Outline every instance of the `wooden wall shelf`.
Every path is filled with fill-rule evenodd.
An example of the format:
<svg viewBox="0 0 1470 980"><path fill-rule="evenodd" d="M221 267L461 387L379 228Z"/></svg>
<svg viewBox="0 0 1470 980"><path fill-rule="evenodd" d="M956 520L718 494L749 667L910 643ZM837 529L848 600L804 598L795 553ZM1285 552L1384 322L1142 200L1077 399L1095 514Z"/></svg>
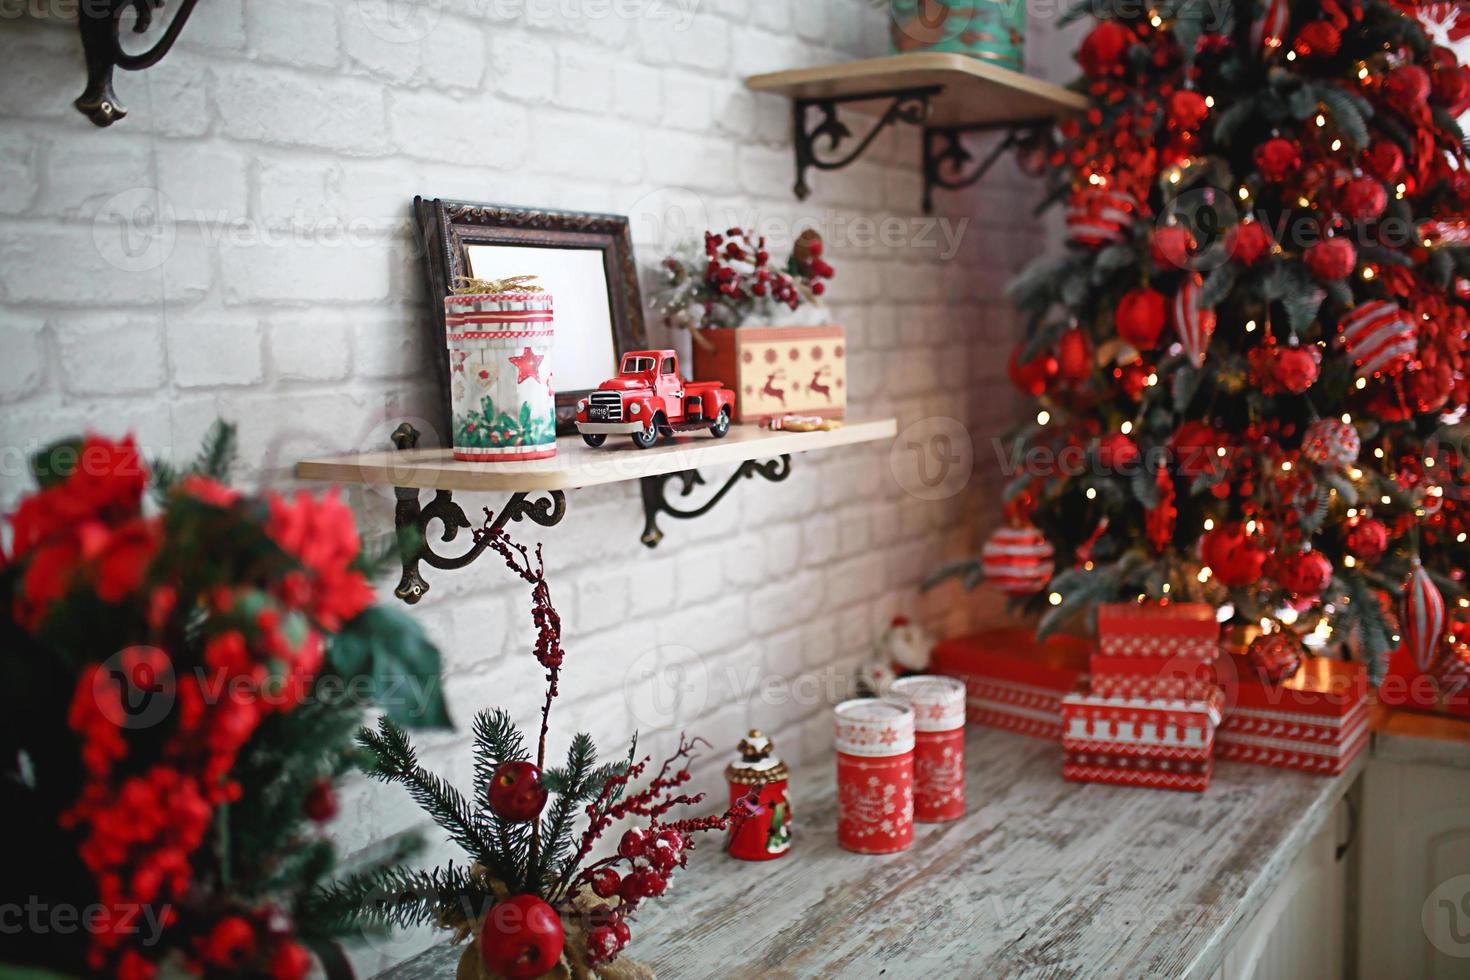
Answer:
<svg viewBox="0 0 1470 980"><path fill-rule="evenodd" d="M896 419L849 420L839 429L821 432L772 431L752 426L734 426L723 440L700 433L667 439L651 449L640 450L627 443L590 448L576 435L559 438L556 458L507 464L456 461L448 449L418 449L419 433L405 422L391 436L396 450L303 460L296 466L296 476L306 480L394 486L397 504L394 518L403 573L394 594L407 603L417 603L430 587L419 572L421 562L442 569L459 569L473 562L489 546L453 498L454 490L510 493L507 504L495 513L489 529L498 531L511 521L527 519L544 527L555 526L565 514L565 490L639 479L646 521L640 541L653 548L663 539L657 518L693 519L707 513L742 480L758 476L776 483L788 477L792 454L886 440L897 435ZM735 463L737 469L709 499L695 507L680 507L668 496L668 482L679 480L678 498L686 498L704 482L700 468ZM474 539L469 549L457 555L441 555L430 548L429 524L441 522L440 542L451 542L464 530ZM435 491L429 504L421 504L420 490Z"/></svg>
<svg viewBox="0 0 1470 980"><path fill-rule="evenodd" d="M917 52L751 76L747 88L792 98L797 176L795 192L802 200L811 192L806 177L808 169L837 170L855 161L887 125L900 121L923 127L924 211L931 211L933 188L958 189L973 184L987 172L1005 150L1018 143L1022 132L1031 131L1088 106L1086 97L1065 88L964 55L936 52ZM853 138L852 131L838 119L837 105L855 104L880 113L879 119L849 153L835 157L843 143ZM1004 130L1009 134L972 170L967 169L974 157L962 146L964 133ZM815 125L809 125L809 109L817 109L821 117ZM818 141L827 142L822 156L818 156Z"/></svg>

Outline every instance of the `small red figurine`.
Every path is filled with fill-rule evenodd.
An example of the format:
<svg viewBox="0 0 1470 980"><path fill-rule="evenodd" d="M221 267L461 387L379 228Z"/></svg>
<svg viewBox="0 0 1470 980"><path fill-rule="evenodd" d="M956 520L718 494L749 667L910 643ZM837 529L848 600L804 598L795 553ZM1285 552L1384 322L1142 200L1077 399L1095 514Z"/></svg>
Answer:
<svg viewBox="0 0 1470 980"><path fill-rule="evenodd" d="M789 771L785 763L773 754L772 742L757 730L752 730L737 746L741 756L726 768L725 773L730 790L731 806L743 805L750 811L750 817L732 827L727 847L731 856L741 860L758 861L775 859L785 855L790 848L792 811L787 792ZM754 803L744 803L752 794L756 796Z"/></svg>
<svg viewBox="0 0 1470 980"><path fill-rule="evenodd" d="M716 438L723 438L729 430L735 395L717 382L685 382L679 373L677 353L673 350L631 351L622 357L618 376L604 382L577 405L576 424L587 446L601 447L609 434L628 434L638 449L652 448L659 436L705 428Z"/></svg>

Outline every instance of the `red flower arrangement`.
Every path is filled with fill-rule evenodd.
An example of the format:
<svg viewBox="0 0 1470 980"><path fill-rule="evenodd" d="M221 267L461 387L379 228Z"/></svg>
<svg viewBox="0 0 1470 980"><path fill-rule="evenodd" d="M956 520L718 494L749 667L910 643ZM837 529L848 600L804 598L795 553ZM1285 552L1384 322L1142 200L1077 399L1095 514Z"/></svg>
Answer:
<svg viewBox="0 0 1470 980"><path fill-rule="evenodd" d="M49 845L25 848L16 877L44 900L98 909L86 944L49 945L39 936L19 952L29 960L49 967L134 980L154 977L165 960L194 975L268 976L288 980L304 977L311 960L279 905L318 883L310 875L279 883L269 896L248 873L230 885L235 862L270 864L270 855L245 853L222 858L217 849L229 841L221 814L233 804L262 805L250 797L262 752L273 754L274 790L293 800L295 773L309 768L317 782L345 770L348 750L341 718L354 724L362 706L316 704L300 709L325 666L329 639L360 643L373 595L360 560L360 542L350 511L335 497L247 498L214 479L225 467L233 431L221 426L211 439L210 465L179 479L152 472L131 438L115 442L95 435L50 449L32 464L42 488L22 501L9 520L13 542L0 557L6 632L18 648L3 680L14 727L5 744L6 810L30 824L58 828ZM268 719L300 710L304 717L334 720L342 735L310 746L286 746L256 736ZM306 846L294 835L295 810L276 824L283 846ZM140 909L154 916L159 931L150 937L137 927ZM146 506L150 483L157 491L158 507ZM236 820L253 830L249 814Z"/></svg>

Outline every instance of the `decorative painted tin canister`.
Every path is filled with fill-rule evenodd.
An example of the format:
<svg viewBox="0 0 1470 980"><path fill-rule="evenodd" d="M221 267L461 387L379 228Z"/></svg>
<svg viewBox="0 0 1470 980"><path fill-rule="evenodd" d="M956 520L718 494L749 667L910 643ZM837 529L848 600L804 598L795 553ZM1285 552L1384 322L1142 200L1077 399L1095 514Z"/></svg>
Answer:
<svg viewBox="0 0 1470 980"><path fill-rule="evenodd" d="M835 710L836 731L838 808L838 843L845 849L858 853L881 854L905 850L913 841L914 714L909 705L893 700L857 699L840 703Z"/></svg>
<svg viewBox="0 0 1470 980"><path fill-rule="evenodd" d="M450 356L453 429L453 454L456 459L479 461L535 460L556 455L555 395L552 380L553 303L550 293L515 292L507 293L452 295L445 298L446 330Z"/></svg>
<svg viewBox="0 0 1470 980"><path fill-rule="evenodd" d="M738 745L740 757L726 767L725 774L729 786L731 805L735 806L745 799L750 816L729 832L728 849L731 856L741 860L756 861L770 860L784 856L790 850L792 830L792 811L787 792L789 771L785 763L773 753L773 744L759 730L752 730ZM757 797L752 804L749 800L753 793Z"/></svg>
<svg viewBox="0 0 1470 980"><path fill-rule="evenodd" d="M919 675L897 679L892 686L892 697L909 703L915 715L914 784L914 818L921 822L943 822L958 819L965 811L964 731L966 712L966 689L964 683L954 678L929 675Z"/></svg>
<svg viewBox="0 0 1470 980"><path fill-rule="evenodd" d="M1016 0L892 0L891 33L894 52L937 51L970 55L1015 71L1023 70L1026 4Z"/></svg>

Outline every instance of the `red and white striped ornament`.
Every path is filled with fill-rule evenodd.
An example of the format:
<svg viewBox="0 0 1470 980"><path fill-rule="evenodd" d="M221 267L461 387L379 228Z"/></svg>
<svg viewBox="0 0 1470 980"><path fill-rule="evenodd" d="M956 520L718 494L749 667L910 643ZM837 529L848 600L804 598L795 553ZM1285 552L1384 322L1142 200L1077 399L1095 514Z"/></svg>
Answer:
<svg viewBox="0 0 1470 980"><path fill-rule="evenodd" d="M1442 695L1452 697L1470 687L1470 646L1458 644L1443 655L1434 666L1433 673Z"/></svg>
<svg viewBox="0 0 1470 980"><path fill-rule="evenodd" d="M1361 450L1361 438L1355 426L1335 418L1323 418L1315 421L1308 426L1302 444L1302 453L1309 460L1319 465L1344 468L1356 461Z"/></svg>
<svg viewBox="0 0 1470 980"><path fill-rule="evenodd" d="M1341 324L1341 344L1354 360L1357 378L1367 378L1380 373L1396 376L1412 360L1417 348L1417 331L1412 318L1396 304L1382 300L1373 300L1359 305L1346 315Z"/></svg>
<svg viewBox="0 0 1470 980"><path fill-rule="evenodd" d="M1283 44L1290 24L1290 10L1287 0L1267 0L1265 12L1252 22L1250 36L1252 50L1267 52L1280 48Z"/></svg>
<svg viewBox="0 0 1470 980"><path fill-rule="evenodd" d="M1065 217L1069 241L1090 247L1122 241L1125 230L1133 225L1138 211L1138 202L1132 195L1119 191L1090 186L1078 191L1071 198Z"/></svg>
<svg viewBox="0 0 1470 980"><path fill-rule="evenodd" d="M1031 595L1041 591L1050 580L1054 570L1054 549L1039 529L1033 526L1001 527L989 539L982 550L982 568L987 582L1007 594L1016 596Z"/></svg>
<svg viewBox="0 0 1470 980"><path fill-rule="evenodd" d="M1171 303L1171 316L1181 342L1191 362L1197 369L1202 367L1211 339L1216 328L1217 316L1213 310L1199 308L1199 299L1203 284L1202 276L1198 273L1191 273L1183 282Z"/></svg>
<svg viewBox="0 0 1470 980"><path fill-rule="evenodd" d="M1404 619L1405 641L1416 665L1421 672L1428 672L1437 660L1445 630L1446 611L1443 597L1420 562L1415 559L1406 590Z"/></svg>

